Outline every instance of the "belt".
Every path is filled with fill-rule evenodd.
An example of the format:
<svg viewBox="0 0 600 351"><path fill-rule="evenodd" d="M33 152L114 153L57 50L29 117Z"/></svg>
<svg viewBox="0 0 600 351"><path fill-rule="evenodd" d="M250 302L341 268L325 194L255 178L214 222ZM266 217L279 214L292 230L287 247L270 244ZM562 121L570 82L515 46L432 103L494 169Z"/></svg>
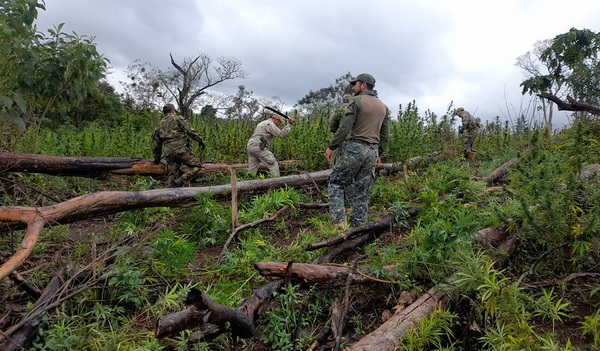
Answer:
<svg viewBox="0 0 600 351"><path fill-rule="evenodd" d="M377 143L370 143L362 140L354 139L350 139L347 141L358 143L365 145L371 146L372 145L377 145Z"/></svg>

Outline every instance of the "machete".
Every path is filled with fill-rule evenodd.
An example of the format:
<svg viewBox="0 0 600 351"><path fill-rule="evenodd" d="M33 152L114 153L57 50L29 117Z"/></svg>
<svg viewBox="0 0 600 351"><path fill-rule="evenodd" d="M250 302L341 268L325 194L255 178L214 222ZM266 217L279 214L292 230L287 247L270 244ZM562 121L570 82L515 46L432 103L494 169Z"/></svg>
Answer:
<svg viewBox="0 0 600 351"><path fill-rule="evenodd" d="M285 114L284 114L278 110L274 108L268 106L264 106L264 108L283 117L287 120L290 118Z"/></svg>

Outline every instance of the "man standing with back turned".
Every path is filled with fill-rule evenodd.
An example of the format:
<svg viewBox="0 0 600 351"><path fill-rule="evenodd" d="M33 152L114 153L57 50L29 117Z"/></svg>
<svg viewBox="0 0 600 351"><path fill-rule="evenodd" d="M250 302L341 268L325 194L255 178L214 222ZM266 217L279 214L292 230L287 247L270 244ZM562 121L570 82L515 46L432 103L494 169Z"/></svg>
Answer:
<svg viewBox="0 0 600 351"><path fill-rule="evenodd" d="M187 121L184 117L178 114L173 104L166 104L163 108L164 117L154 131L153 140L153 148L154 164L160 163L162 149L164 149L167 166L166 175L166 187L181 187L193 179L200 171L202 166L202 162L197 156L192 153L190 141L195 140L203 151L205 149L205 145L200 135ZM187 172L182 173L180 168L183 164L190 168Z"/></svg>
<svg viewBox="0 0 600 351"><path fill-rule="evenodd" d="M381 158L389 140L389 111L387 107L374 93L375 78L371 74L363 73L350 80L355 97L349 105L346 114L341 118L339 127L325 153L326 159L330 161L335 149L339 149L329 180L328 191L330 203L329 210L329 215L332 222L337 229L346 229L347 225L344 201L344 189L350 185L354 186L354 194L350 219L350 226L354 227L366 224L369 200L373 187L376 166L381 163Z"/></svg>

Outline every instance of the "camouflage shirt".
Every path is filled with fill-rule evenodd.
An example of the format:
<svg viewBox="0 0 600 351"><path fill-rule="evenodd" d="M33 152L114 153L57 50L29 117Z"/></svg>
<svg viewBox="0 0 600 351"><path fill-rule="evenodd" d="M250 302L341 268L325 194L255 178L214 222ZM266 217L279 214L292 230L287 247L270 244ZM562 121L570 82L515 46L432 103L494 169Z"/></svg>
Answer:
<svg viewBox="0 0 600 351"><path fill-rule="evenodd" d="M479 121L475 118L467 111L463 111L460 117L462 122L461 130L464 132L468 132L477 130L479 127Z"/></svg>
<svg viewBox="0 0 600 351"><path fill-rule="evenodd" d="M179 115L165 115L156 128L153 137L153 152L155 159L160 159L161 151L164 148L165 155L171 155L191 151L190 144L190 139L200 143L202 139L199 133L191 127L191 126L183 116Z"/></svg>

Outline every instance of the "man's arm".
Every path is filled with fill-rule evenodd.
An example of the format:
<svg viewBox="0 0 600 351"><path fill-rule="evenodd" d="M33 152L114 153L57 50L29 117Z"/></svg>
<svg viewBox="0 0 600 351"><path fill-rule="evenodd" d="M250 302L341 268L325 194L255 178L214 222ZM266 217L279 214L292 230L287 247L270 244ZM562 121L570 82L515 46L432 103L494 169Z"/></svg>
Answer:
<svg viewBox="0 0 600 351"><path fill-rule="evenodd" d="M160 162L162 151L162 139L160 138L158 130L155 130L154 134L153 135L153 159L155 164L159 164Z"/></svg>

